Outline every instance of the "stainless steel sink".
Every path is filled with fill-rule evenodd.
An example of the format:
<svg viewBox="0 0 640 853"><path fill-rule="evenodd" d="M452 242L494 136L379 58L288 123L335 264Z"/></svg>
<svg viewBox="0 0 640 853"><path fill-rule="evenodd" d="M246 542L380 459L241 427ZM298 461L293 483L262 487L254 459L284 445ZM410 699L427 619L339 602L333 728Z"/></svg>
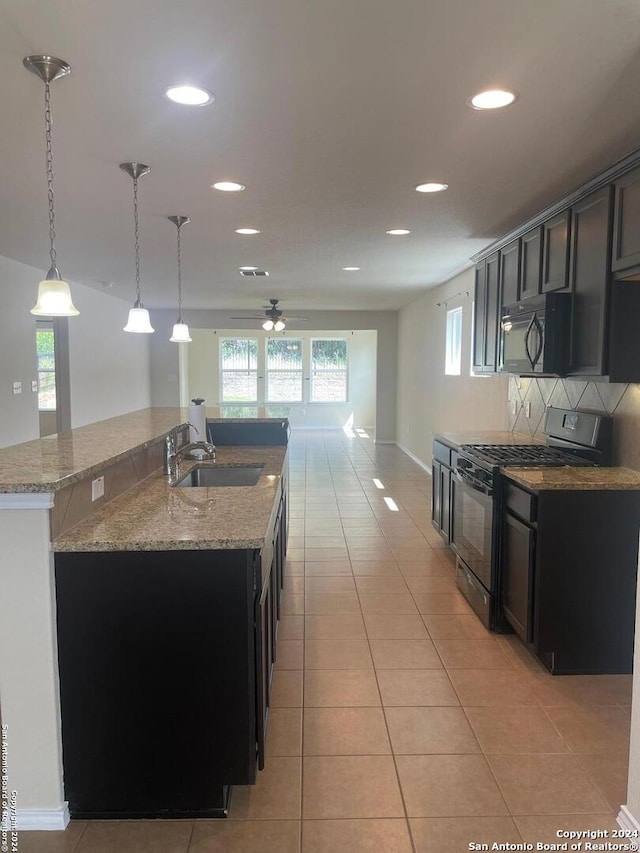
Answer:
<svg viewBox="0 0 640 853"><path fill-rule="evenodd" d="M197 465L175 485L179 487L212 487L251 486L256 485L263 471L263 466L215 467L211 465Z"/></svg>

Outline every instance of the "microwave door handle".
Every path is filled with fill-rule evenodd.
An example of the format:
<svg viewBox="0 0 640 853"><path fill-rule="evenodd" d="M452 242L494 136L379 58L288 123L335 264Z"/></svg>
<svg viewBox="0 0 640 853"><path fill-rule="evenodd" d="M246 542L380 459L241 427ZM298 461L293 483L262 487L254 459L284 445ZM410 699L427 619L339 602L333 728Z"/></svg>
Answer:
<svg viewBox="0 0 640 853"><path fill-rule="evenodd" d="M534 369L538 362L543 352L544 342L544 333L543 328L536 314L534 312L533 322L538 338L538 345L534 356L533 363Z"/></svg>
<svg viewBox="0 0 640 853"><path fill-rule="evenodd" d="M530 350L529 343L529 338L532 331L534 327L535 313L530 322L525 335L524 341L526 354L532 370L534 370L535 366L535 362Z"/></svg>

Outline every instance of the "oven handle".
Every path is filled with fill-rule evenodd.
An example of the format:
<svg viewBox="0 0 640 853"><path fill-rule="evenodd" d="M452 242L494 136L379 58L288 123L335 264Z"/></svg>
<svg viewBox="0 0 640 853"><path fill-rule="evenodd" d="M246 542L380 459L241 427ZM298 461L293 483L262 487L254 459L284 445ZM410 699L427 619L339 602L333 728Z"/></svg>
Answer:
<svg viewBox="0 0 640 853"><path fill-rule="evenodd" d="M536 317L535 313L534 313L528 326L525 335L524 341L526 354L532 370L534 370L535 366L535 361L531 353L529 345L529 337L534 327L535 323Z"/></svg>
<svg viewBox="0 0 640 853"><path fill-rule="evenodd" d="M463 476L457 471L454 477L459 484L482 494L491 499L493 492L489 487L485 487L477 485L471 480Z"/></svg>

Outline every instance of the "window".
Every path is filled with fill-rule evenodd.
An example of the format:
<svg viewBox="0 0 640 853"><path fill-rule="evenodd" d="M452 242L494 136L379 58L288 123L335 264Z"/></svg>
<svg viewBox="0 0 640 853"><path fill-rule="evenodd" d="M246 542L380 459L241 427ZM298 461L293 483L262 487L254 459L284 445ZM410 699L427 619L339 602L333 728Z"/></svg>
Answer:
<svg viewBox="0 0 640 853"><path fill-rule="evenodd" d="M446 316L446 340L445 375L461 375L461 369L462 322L462 306L457 308L448 310Z"/></svg>
<svg viewBox="0 0 640 853"><path fill-rule="evenodd" d="M222 402L254 402L258 400L257 379L258 344L257 339L243 338L222 338L220 342L221 386L221 396Z"/></svg>
<svg viewBox="0 0 640 853"><path fill-rule="evenodd" d="M302 402L303 395L302 341L283 337L266 339L266 375L267 381L266 396L267 402Z"/></svg>
<svg viewBox="0 0 640 853"><path fill-rule="evenodd" d="M36 334L37 367L38 377L38 406L40 411L56 411L55 352L54 331L51 322L37 321Z"/></svg>
<svg viewBox="0 0 640 853"><path fill-rule="evenodd" d="M311 392L310 399L314 402L347 402L347 341L343 339L311 339Z"/></svg>

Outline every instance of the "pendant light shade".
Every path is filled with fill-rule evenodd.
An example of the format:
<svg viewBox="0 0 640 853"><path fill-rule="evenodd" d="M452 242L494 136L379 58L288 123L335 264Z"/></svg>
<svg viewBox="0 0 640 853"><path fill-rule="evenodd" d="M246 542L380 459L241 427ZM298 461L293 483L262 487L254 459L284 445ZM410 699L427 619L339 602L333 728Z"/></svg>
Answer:
<svg viewBox="0 0 640 853"><path fill-rule="evenodd" d="M69 284L63 280L56 264L55 233L54 180L52 146L52 125L50 91L50 83L56 79L72 73L69 64L62 60L46 55L35 55L24 58L23 65L45 83L45 129L47 190L49 213L50 268L44 280L39 283L37 303L31 310L32 314L39 316L75 316L79 314L72 301Z"/></svg>
<svg viewBox="0 0 640 853"><path fill-rule="evenodd" d="M181 263L181 229L183 225L187 224L191 221L189 217L185 216L175 215L167 218L177 227L177 267L178 289L178 316L177 321L174 325L170 341L180 343L188 343L192 341L189 332L188 325L184 323L181 315L182 303L182 286Z"/></svg>
<svg viewBox="0 0 640 853"><path fill-rule="evenodd" d="M138 192L138 179L151 171L149 166L137 162L121 163L121 169L129 174L133 181L134 236L136 279L136 300L129 312L127 325L122 329L127 332L148 334L155 331L151 325L148 310L144 308L141 297L140 274L139 241Z"/></svg>
<svg viewBox="0 0 640 853"><path fill-rule="evenodd" d="M269 331L273 330L274 326L274 324L273 320L269 319L264 322L263 321L262 327L264 330Z"/></svg>
<svg viewBox="0 0 640 853"><path fill-rule="evenodd" d="M284 329L285 329L285 323L281 320L280 319L275 322L273 327L275 331L280 331Z"/></svg>

